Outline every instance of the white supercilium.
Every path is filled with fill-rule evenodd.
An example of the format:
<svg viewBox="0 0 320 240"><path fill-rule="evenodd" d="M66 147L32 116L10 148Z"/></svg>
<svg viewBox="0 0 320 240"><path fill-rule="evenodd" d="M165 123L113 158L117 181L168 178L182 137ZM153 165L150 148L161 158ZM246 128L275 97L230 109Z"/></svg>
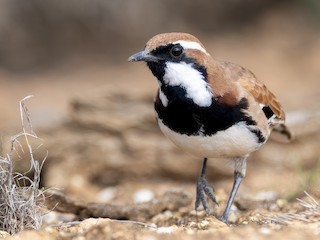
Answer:
<svg viewBox="0 0 320 240"><path fill-rule="evenodd" d="M207 54L209 54L206 51L199 43L190 41L185 41L181 40L179 41L173 42L173 44L179 44L185 49L192 49L199 50Z"/></svg>
<svg viewBox="0 0 320 240"><path fill-rule="evenodd" d="M194 101L194 103L202 107L209 107L212 103L212 93L210 88L208 84L204 79L203 75L199 71L194 68L192 63L179 62L179 63L170 62L166 63L165 74L163 78L165 83L171 86L179 86L183 87L186 91L186 96Z"/></svg>

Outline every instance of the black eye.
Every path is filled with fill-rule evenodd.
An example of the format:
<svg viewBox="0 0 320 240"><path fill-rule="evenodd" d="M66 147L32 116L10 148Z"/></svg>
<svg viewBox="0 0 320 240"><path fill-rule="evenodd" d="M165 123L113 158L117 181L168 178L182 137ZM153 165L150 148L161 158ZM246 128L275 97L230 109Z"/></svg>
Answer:
<svg viewBox="0 0 320 240"><path fill-rule="evenodd" d="M173 57L177 57L181 56L183 52L183 48L179 45L172 47L170 51L171 56Z"/></svg>

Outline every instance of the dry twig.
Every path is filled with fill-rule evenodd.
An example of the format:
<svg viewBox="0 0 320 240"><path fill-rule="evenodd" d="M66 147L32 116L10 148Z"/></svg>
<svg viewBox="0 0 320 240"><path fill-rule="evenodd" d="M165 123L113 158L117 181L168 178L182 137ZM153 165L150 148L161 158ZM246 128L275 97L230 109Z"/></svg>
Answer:
<svg viewBox="0 0 320 240"><path fill-rule="evenodd" d="M42 223L42 208L44 201L43 191L39 190L40 180L40 175L44 159L40 162L34 158L33 148L29 140L40 140L36 135L33 130L28 109L24 102L32 96L28 96L20 101L20 113L22 128L23 131L11 137L11 151L5 156L0 157L0 230L6 231L11 234L15 234L25 229L39 229ZM30 167L28 171L23 174L14 171L14 164L15 158L25 161L30 161ZM31 180L25 173L30 173L33 172L33 177ZM42 145L40 144L37 148L38 148Z"/></svg>

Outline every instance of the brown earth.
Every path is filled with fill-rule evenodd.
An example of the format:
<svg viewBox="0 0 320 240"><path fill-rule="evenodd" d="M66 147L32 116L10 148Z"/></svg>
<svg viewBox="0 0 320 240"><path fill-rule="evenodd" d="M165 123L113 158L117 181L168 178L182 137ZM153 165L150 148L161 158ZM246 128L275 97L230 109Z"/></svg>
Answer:
<svg viewBox="0 0 320 240"><path fill-rule="evenodd" d="M209 160L208 178L215 188L219 206L213 206L212 216L206 217L202 210L197 213L193 211L195 184L201 161L181 152L161 134L155 123L152 102L157 85L143 64L124 64L120 66L88 66L70 70L32 75L15 75L1 71L1 84L6 87L0 89L1 111L1 129L15 129L19 122L11 119L19 119L17 102L27 94L36 95L28 104L37 133L43 139L49 154L43 170L43 185L61 190L48 199L48 209L55 209L44 218L44 225L41 230L25 231L11 239L134 239L141 240L168 239L211 239L215 238L238 239L318 239L320 234L319 180L320 102L320 70L319 66L320 46L319 35L306 27L303 33L296 31L295 27L281 21L274 15L261 23L261 30L242 36L227 33L219 37L202 39L209 51L219 58L228 59L250 68L278 97L288 113L288 122L298 137L292 144L277 143L271 139L264 147L249 158L248 173L241 187L230 220L229 227L216 219L223 209L232 184L232 166L224 161ZM300 206L297 196L310 204L306 206ZM317 203L305 194L305 190L313 196ZM139 198L150 201L142 203Z"/></svg>

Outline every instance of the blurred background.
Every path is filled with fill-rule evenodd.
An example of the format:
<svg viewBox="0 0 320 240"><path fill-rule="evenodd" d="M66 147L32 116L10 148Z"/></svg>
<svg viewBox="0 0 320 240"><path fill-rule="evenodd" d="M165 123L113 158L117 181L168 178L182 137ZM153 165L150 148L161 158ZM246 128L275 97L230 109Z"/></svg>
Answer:
<svg viewBox="0 0 320 240"><path fill-rule="evenodd" d="M127 201L125 195L131 202L130 191L141 188L153 188L153 181L157 181L158 191L162 192L170 186L181 186L194 192L194 185L201 163L183 153L162 136L154 121L153 98L158 85L144 64L127 63L127 58L132 54L143 49L148 39L158 33L176 31L188 32L198 37L215 58L232 61L251 69L278 97L288 114L288 119L293 125L298 121L297 131L302 141L288 145L280 145L271 141L260 151L253 155L249 165L248 176L240 192L244 193L265 190L275 191L282 196L293 197L319 182L319 118L311 114L319 112L320 90L320 0L227 0L223 1L201 0L152 1L148 0L121 0L115 1L93 0L46 1L40 0L1 0L0 5L0 127L2 139L20 128L18 101L28 95L35 95L28 103L35 130L44 141L45 148L49 149L49 155L43 171L43 185L61 188L69 194L82 199L108 201L114 199ZM209 178L228 193L231 183L232 169L229 164L211 161Z"/></svg>
<svg viewBox="0 0 320 240"><path fill-rule="evenodd" d="M289 110L306 101L311 104L308 99L320 93L313 87L308 88L307 82L319 82L318 58L319 54L320 4L318 0L264 0L260 1L250 0L239 0L218 1L202 0L198 2L181 0L172 1L166 0L160 2L144 0L123 0L115 1L93 0L48 1L34 0L27 1L13 0L2 0L0 4L0 80L2 85L1 92L1 109L4 114L0 117L0 125L9 126L14 123L9 112L18 100L27 94L33 94L37 96L36 102L43 102L40 116L33 120L46 123L60 118L66 95L85 92L122 81L127 81L134 86L136 75L131 68L142 70L142 66L130 66L126 61L127 57L144 47L145 42L154 35L158 33L174 31L190 32L200 38L215 57L236 62L250 68L277 94ZM301 85L311 91L303 101L295 101L280 87L288 85L290 83L290 90L301 94ZM145 69L142 77L152 80ZM55 104L62 104L61 108L56 108ZM44 115L49 115L46 119Z"/></svg>

